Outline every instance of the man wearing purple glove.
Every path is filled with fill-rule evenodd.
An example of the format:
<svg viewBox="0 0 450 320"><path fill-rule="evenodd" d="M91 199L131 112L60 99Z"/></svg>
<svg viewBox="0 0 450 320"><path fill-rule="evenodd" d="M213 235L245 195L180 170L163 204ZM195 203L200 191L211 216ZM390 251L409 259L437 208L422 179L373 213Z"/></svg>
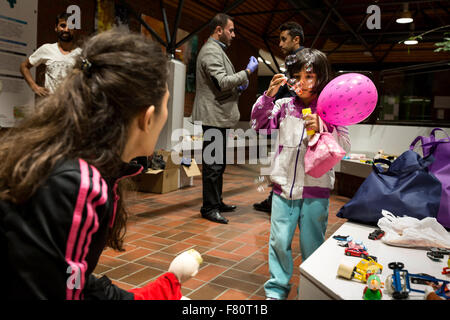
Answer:
<svg viewBox="0 0 450 320"><path fill-rule="evenodd" d="M246 71L250 73L252 73L251 70L255 70L258 66L258 60L253 56L251 56L250 59L249 63L247 66ZM246 84L241 85L238 87L238 91L241 92L247 89L249 84L249 83L248 79L245 83Z"/></svg>
<svg viewBox="0 0 450 320"><path fill-rule="evenodd" d="M247 88L250 74L257 70L258 60L252 56L245 70L236 72L225 51L230 45L235 36L233 19L224 13L219 13L212 20L210 24L211 32L210 37L201 49L197 57L196 74L196 94L194 102L192 117L192 121L201 121L203 130L202 165L203 203L200 211L203 218L219 223L227 224L228 220L221 213L235 210L237 206L224 204L222 197L223 175L226 165L226 144L227 130L235 126L240 118L238 103L240 93Z"/></svg>

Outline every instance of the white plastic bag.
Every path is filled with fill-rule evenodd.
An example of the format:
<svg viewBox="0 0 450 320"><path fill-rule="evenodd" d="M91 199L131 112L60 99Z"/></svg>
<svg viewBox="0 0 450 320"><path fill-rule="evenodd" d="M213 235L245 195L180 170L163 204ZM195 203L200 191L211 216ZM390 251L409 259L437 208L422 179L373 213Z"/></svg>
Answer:
<svg viewBox="0 0 450 320"><path fill-rule="evenodd" d="M386 210L382 210L383 217L379 219L378 226L386 233L382 238L383 242L390 245L406 247L428 248L433 247L445 248L450 249L450 235L442 225L438 223L436 219L428 217L421 220L415 218L406 216L402 217L398 217Z"/></svg>

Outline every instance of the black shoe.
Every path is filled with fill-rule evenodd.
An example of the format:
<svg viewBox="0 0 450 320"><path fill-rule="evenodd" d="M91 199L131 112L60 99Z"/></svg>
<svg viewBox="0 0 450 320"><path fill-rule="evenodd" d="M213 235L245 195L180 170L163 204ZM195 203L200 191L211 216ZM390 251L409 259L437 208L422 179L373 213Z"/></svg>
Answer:
<svg viewBox="0 0 450 320"><path fill-rule="evenodd" d="M259 211L268 212L266 213L271 213L271 205L272 199L271 195L266 199L262 201L263 202L253 204L254 209Z"/></svg>
<svg viewBox="0 0 450 320"><path fill-rule="evenodd" d="M230 212L234 211L237 207L238 206L232 205L227 205L223 203L222 203L220 207L219 206L219 211L222 212Z"/></svg>
<svg viewBox="0 0 450 320"><path fill-rule="evenodd" d="M201 213L202 217L211 221L219 223L226 224L228 223L228 219L227 219L221 215L218 209L214 209L206 213Z"/></svg>

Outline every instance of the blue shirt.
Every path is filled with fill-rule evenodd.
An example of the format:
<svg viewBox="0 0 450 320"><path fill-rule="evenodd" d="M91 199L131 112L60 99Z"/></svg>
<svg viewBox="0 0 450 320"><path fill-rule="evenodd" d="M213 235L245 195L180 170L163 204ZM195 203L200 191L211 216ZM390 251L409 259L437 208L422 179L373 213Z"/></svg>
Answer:
<svg viewBox="0 0 450 320"><path fill-rule="evenodd" d="M211 37L211 39L220 45L224 51L227 49L226 43L225 45L223 42L222 42Z"/></svg>

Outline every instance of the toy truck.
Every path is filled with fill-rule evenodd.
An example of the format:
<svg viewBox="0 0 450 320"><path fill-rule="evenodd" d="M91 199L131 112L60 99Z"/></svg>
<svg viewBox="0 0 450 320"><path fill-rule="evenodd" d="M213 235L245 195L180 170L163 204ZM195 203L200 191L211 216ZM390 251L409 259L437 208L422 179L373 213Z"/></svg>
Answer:
<svg viewBox="0 0 450 320"><path fill-rule="evenodd" d="M362 259L357 265L352 268L347 265L343 264L339 265L338 270L338 275L349 280L353 279L357 279L363 283L366 283L369 276L376 274L381 274L383 269L382 265L381 265L371 258L369 257L366 259Z"/></svg>

